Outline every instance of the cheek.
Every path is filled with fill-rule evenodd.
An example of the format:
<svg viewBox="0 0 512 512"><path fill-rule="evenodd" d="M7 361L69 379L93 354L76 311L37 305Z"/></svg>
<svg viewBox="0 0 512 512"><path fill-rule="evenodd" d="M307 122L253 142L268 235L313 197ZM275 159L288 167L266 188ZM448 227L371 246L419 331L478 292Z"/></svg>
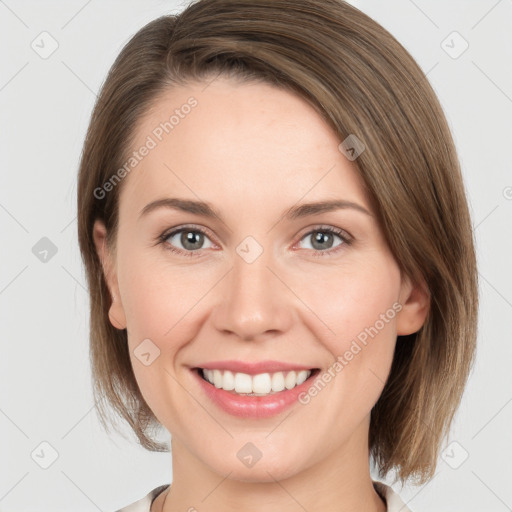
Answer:
<svg viewBox="0 0 512 512"><path fill-rule="evenodd" d="M327 415L330 422L337 424L341 431L350 431L369 414L381 394L392 364L396 339L396 316L401 307L397 302L400 288L400 274L398 268L392 264L361 267L357 272L353 267L350 272L336 271L336 280L326 278L323 282L328 283L321 294L314 286L309 290L303 289L305 299L320 319L308 321L310 330L314 330L318 339L331 356L330 366L319 375L319 380L303 399L305 403L314 402L319 414ZM323 389L327 390L331 407L325 412L322 399L315 402L315 396L324 393Z"/></svg>
<svg viewBox="0 0 512 512"><path fill-rule="evenodd" d="M337 343L349 341L360 333L374 325L387 311L391 321L385 323L386 328L382 327L382 322L378 322L379 330L388 331L389 324L394 324L395 311L393 307L399 297L400 287L400 275L399 270L395 263L384 258L380 258L377 262L365 261L356 265L347 265L328 269L308 284L304 284L301 289L301 293L313 312L334 332L333 337Z"/></svg>
<svg viewBox="0 0 512 512"><path fill-rule="evenodd" d="M142 396L160 422L166 425L174 425L173 415L168 415L169 411L179 409L185 398L180 387L175 385L176 369L180 363L179 357L180 349L194 337L193 327L188 320L193 317L193 307L204 293L201 288L206 282L191 272L181 272L175 268L169 269L159 260L152 259L146 254L125 248L125 254L131 254L119 265L118 276L123 304L127 322L128 341L134 374Z"/></svg>
<svg viewBox="0 0 512 512"><path fill-rule="evenodd" d="M367 390L372 399L380 393L389 372L393 357L396 340L396 316L401 307L397 301L400 290L400 273L395 261L381 257L376 261L365 260L363 264L340 267L314 281L325 283L321 290L316 286L309 285L302 288L304 299L315 314L315 319L309 321L309 328L315 331L317 338L332 356L332 361L339 360L341 365L335 373L344 377L333 379L346 390Z"/></svg>
<svg viewBox="0 0 512 512"><path fill-rule="evenodd" d="M131 255L119 264L118 276L123 305L127 321L127 328L133 344L148 338L153 340L157 344L162 344L164 340L179 340L184 338L187 322L187 316L199 302L209 288L208 284L211 280L199 266L192 268L170 266L165 263L165 254L155 257L135 248L130 249L125 248L125 253ZM164 253L164 249L152 248L148 251L160 251Z"/></svg>
<svg viewBox="0 0 512 512"><path fill-rule="evenodd" d="M167 417L169 411L186 406L189 396L182 393L179 386L173 385L183 358L183 348L196 337L201 324L197 319L197 315L200 310L201 300L209 289L213 287L218 278L210 272L204 272L200 265L193 268L181 268L171 267L159 259L155 260L146 256L136 257L133 250L131 259L127 259L119 267L119 279L127 323L128 341L133 370L140 390L144 398L159 420L165 425L175 425L176 418L171 415ZM142 362L149 351L151 362L147 366Z"/></svg>

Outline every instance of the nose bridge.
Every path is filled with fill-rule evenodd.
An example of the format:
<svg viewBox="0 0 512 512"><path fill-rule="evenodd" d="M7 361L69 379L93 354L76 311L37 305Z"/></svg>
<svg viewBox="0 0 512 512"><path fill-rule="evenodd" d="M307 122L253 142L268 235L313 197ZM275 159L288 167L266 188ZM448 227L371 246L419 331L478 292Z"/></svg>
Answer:
<svg viewBox="0 0 512 512"><path fill-rule="evenodd" d="M255 254L254 249L250 248L248 252L244 254L240 254L241 251L239 246L233 260L232 280L230 293L239 300L242 299L251 299L257 302L266 297L270 298L272 291L277 292L275 289L275 283L271 282L272 273L268 269L271 264L270 250L263 251L260 255Z"/></svg>
<svg viewBox="0 0 512 512"><path fill-rule="evenodd" d="M290 327L292 315L290 305L287 306L288 297L286 288L268 267L273 268L271 248L265 248L252 237L247 237L237 247L233 259L233 267L226 280L217 307L217 313L215 317L216 327L221 330L232 332L242 339L253 339L269 331L284 331Z"/></svg>

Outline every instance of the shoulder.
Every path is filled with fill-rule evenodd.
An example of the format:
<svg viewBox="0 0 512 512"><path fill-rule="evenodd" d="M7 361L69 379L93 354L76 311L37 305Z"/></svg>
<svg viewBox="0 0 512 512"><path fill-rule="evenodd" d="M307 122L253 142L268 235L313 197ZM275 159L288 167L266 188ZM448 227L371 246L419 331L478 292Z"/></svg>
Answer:
<svg viewBox="0 0 512 512"><path fill-rule="evenodd" d="M167 489L169 485L162 485L150 491L146 496L135 502L116 511L117 512L150 512L150 508L152 503L160 493Z"/></svg>
<svg viewBox="0 0 512 512"><path fill-rule="evenodd" d="M387 506L387 512L412 512L405 504L398 494L391 487L387 485L382 482L374 481L373 483L374 487L379 494L385 499Z"/></svg>

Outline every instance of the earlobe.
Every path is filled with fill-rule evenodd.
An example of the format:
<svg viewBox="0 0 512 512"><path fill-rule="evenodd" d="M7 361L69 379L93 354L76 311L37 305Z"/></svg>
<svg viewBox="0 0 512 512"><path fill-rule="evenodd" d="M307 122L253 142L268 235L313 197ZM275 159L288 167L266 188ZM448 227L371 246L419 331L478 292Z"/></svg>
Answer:
<svg viewBox="0 0 512 512"><path fill-rule="evenodd" d="M424 281L420 283L415 284L407 277L403 282L400 297L400 301L402 308L397 316L397 335L404 335L412 334L420 330L424 324L430 308L430 294L428 287Z"/></svg>
<svg viewBox="0 0 512 512"><path fill-rule="evenodd" d="M112 261L112 256L107 245L106 240L107 231L103 222L98 219L94 222L93 231L93 238L99 260L101 261L103 273L111 296L112 302L108 313L111 324L116 328L121 330L126 328L126 318L119 293L119 289L115 267Z"/></svg>

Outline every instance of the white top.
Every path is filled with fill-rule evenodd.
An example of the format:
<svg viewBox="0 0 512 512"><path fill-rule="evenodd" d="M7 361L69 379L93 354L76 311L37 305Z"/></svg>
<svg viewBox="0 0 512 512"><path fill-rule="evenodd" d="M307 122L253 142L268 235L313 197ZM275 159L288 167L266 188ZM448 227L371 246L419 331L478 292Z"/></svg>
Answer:
<svg viewBox="0 0 512 512"><path fill-rule="evenodd" d="M387 505L387 512L412 512L404 503L398 494L389 486L381 482L373 481L374 487L381 497L383 497ZM154 489L141 499L115 512L150 512L150 508L152 503L161 492L168 488L168 485L163 485Z"/></svg>

